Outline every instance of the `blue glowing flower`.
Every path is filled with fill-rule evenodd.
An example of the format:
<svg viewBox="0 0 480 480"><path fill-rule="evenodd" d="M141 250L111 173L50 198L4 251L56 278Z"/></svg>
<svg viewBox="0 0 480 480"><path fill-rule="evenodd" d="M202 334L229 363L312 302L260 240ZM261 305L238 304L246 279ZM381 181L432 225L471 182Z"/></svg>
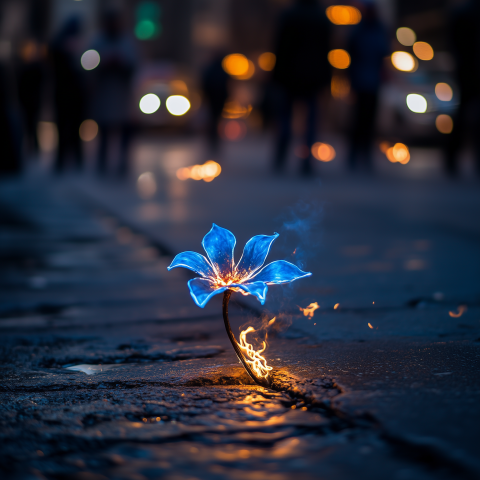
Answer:
<svg viewBox="0 0 480 480"><path fill-rule="evenodd" d="M192 298L199 307L203 308L212 297L229 289L240 292L245 295L251 294L257 297L261 304L265 303L268 285L288 283L312 274L308 272L304 272L294 265L284 260L275 261L262 268L272 243L279 236L276 232L273 236L261 235L255 236L248 241L245 247L241 258L236 266L234 262L234 249L236 242L235 236L229 231L214 224L211 230L204 237L202 243L208 258L198 253L189 251L178 254L168 268L170 270L177 267L188 268L202 277L189 280L188 284Z"/></svg>

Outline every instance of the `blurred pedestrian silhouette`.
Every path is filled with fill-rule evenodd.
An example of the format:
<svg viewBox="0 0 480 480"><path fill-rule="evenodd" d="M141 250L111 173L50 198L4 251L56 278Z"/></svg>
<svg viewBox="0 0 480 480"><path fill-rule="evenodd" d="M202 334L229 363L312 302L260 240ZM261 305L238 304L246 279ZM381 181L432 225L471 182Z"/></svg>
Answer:
<svg viewBox="0 0 480 480"><path fill-rule="evenodd" d="M447 142L445 168L447 173L452 176L458 174L458 156L464 139L467 133L473 138L474 154L477 172L480 176L480 45L480 32L479 28L480 16L480 4L476 1L469 1L453 10L449 16L450 22L450 43L456 66L456 79L460 92L460 103L454 119L454 127L452 132L448 137Z"/></svg>
<svg viewBox="0 0 480 480"><path fill-rule="evenodd" d="M301 168L301 173L305 175L311 174L313 169L312 162L311 147L314 143L318 120L317 103L318 92L330 82L330 69L327 59L330 35L330 24L324 12L317 4L316 0L298 0L295 5L285 11L280 19L274 52L276 56L276 63L273 73L273 81L278 91L278 133L276 143L274 162L274 168L278 173L284 169L288 149L292 135L292 127L293 107L295 102L301 102L307 107L307 120L304 138L305 154Z"/></svg>
<svg viewBox="0 0 480 480"><path fill-rule="evenodd" d="M20 50L19 61L17 72L18 95L22 113L27 153L37 155L38 153L37 125L39 120L45 71L45 67L44 62L46 54L46 48L33 39L29 39L22 43Z"/></svg>
<svg viewBox="0 0 480 480"><path fill-rule="evenodd" d="M135 71L136 61L135 49L132 39L125 32L123 27L121 13L115 10L105 10L101 16L101 33L91 47L100 54L100 63L92 73L94 77L94 86L92 98L92 113L99 126L100 140L97 168L101 175L105 174L107 170L108 145L114 133L120 133L120 152L118 160L118 176L125 176L128 171L128 154L132 133L130 114L133 75Z"/></svg>
<svg viewBox="0 0 480 480"><path fill-rule="evenodd" d="M379 93L382 81L382 75L384 59L389 53L389 40L386 29L379 18L376 6L373 2L364 2L362 10L362 21L354 27L349 39L347 50L352 58L349 72L351 83L351 88L355 95L355 102L350 141L349 166L352 170L356 169L362 162L367 170L371 171L373 166L372 153L375 131L376 118L378 107Z"/></svg>
<svg viewBox="0 0 480 480"><path fill-rule="evenodd" d="M228 96L228 83L229 77L222 67L222 61L225 55L221 53L217 52L211 61L204 70L202 76L202 88L209 110L209 116L207 128L207 137L209 145L210 154L218 161L218 156L219 142L220 138L218 129L222 114L223 108Z"/></svg>
<svg viewBox="0 0 480 480"><path fill-rule="evenodd" d="M1 146L0 163L0 176L5 175L17 174L21 172L21 144L22 138L21 125L21 121L17 112L19 108L15 101L16 97L10 73L5 64L0 61L0 142Z"/></svg>
<svg viewBox="0 0 480 480"><path fill-rule="evenodd" d="M80 59L81 33L81 20L77 17L72 17L63 25L58 34L54 39L50 49L50 54L53 70L54 107L58 131L58 146L55 169L58 173L64 170L69 154L73 155L77 168L81 169L83 162L82 148L79 135L79 129L84 117L85 95Z"/></svg>

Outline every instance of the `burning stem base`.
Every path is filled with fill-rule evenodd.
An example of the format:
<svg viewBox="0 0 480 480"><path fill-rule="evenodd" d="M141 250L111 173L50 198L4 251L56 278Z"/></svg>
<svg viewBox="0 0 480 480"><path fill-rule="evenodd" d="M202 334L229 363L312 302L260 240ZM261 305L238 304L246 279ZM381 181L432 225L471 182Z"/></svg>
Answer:
<svg viewBox="0 0 480 480"><path fill-rule="evenodd" d="M271 384L269 377L258 377L247 362L239 346L231 329L228 316L228 305L232 292L231 290L225 290L223 298L223 315L225 327L229 338L236 353L250 377L259 385L266 388L270 388Z"/></svg>

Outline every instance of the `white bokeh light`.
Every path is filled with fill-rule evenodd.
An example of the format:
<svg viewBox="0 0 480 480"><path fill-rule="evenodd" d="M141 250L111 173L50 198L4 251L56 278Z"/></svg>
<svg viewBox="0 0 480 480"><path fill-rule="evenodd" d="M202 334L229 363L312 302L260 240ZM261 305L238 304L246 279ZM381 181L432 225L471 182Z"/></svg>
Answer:
<svg viewBox="0 0 480 480"><path fill-rule="evenodd" d="M151 93L142 97L139 103L139 107L141 111L145 114L151 114L155 112L159 109L161 103L159 97L156 95Z"/></svg>
<svg viewBox="0 0 480 480"><path fill-rule="evenodd" d="M100 62L100 57L99 53L95 50L86 50L81 57L81 63L82 67L86 70L92 70L96 68L99 64Z"/></svg>
<svg viewBox="0 0 480 480"><path fill-rule="evenodd" d="M427 100L422 95L416 94L409 94L406 98L406 102L408 107L412 112L419 113L425 113L427 109Z"/></svg>
<svg viewBox="0 0 480 480"><path fill-rule="evenodd" d="M180 116L185 114L190 108L190 104L189 100L185 97L180 95L173 95L168 97L166 101L166 107L170 114L176 116Z"/></svg>

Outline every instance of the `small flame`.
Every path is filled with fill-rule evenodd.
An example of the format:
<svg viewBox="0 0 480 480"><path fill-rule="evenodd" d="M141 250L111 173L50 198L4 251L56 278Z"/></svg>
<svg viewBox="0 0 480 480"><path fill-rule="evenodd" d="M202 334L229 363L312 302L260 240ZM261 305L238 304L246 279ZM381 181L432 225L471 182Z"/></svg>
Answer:
<svg viewBox="0 0 480 480"><path fill-rule="evenodd" d="M304 308L300 307L299 306L300 311L302 311L304 315L310 319L314 316L314 311L320 308L320 307L318 304L318 302L313 302L315 303L312 303L308 306Z"/></svg>
<svg viewBox="0 0 480 480"><path fill-rule="evenodd" d="M240 343L237 343L245 357L246 362L250 365L255 374L259 377L263 378L267 378L273 367L267 365L266 359L261 355L265 350L267 345L266 343L267 335L262 343L263 345L261 349L255 350L252 345L247 342L246 338L246 334L257 331L250 325L248 328L240 333ZM267 323L267 329L276 321L276 316Z"/></svg>
<svg viewBox="0 0 480 480"><path fill-rule="evenodd" d="M337 303L334 305L334 309L336 310L340 305L341 304Z"/></svg>
<svg viewBox="0 0 480 480"><path fill-rule="evenodd" d="M370 324L372 323L368 323L369 328L371 329L375 328Z"/></svg>
<svg viewBox="0 0 480 480"><path fill-rule="evenodd" d="M458 318L462 316L467 310L467 306L465 305L460 305L458 308L458 313L457 313L450 311L449 312L449 316L453 318Z"/></svg>

